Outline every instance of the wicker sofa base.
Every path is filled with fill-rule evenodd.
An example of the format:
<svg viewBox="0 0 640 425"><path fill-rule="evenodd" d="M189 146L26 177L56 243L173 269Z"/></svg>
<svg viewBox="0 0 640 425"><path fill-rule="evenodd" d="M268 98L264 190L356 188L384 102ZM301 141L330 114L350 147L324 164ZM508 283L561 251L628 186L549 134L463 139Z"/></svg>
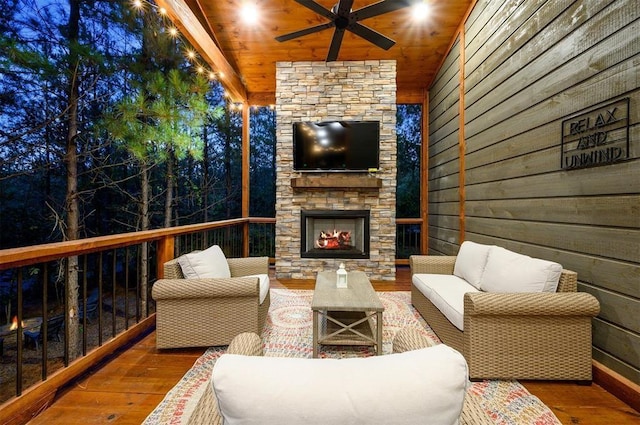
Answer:
<svg viewBox="0 0 640 425"><path fill-rule="evenodd" d="M468 362L470 380L491 379L562 380L573 380L588 383L592 381L591 340L591 316L567 316L493 315L489 314L470 317L465 313L465 333L459 330L417 289L412 284L412 303L442 341L461 352ZM469 311L468 300L465 300L465 311Z"/></svg>

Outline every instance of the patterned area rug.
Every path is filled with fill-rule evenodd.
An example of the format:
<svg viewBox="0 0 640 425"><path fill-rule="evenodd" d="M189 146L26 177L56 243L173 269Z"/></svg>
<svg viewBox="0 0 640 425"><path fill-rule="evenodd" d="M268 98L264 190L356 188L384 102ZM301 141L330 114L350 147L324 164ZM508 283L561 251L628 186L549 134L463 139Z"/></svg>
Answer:
<svg viewBox="0 0 640 425"><path fill-rule="evenodd" d="M304 290L272 289L269 316L263 334L264 356L312 357L312 316L310 305L313 291ZM478 397L482 407L494 421L495 424L522 424L555 425L560 423L551 410L516 381L503 381L491 380L471 383L468 390L469 396ZM146 419L145 424L186 424L189 416L207 385L215 360L223 354L226 347L213 347L205 352L158 406ZM406 326L418 327L428 337L438 341L438 339L419 314L411 305L409 292L380 292L379 296L385 308L383 315L383 352L388 355L392 350L392 339L399 330ZM363 347L338 347L326 346L319 349L319 356L327 358L340 358L375 355L373 348Z"/></svg>

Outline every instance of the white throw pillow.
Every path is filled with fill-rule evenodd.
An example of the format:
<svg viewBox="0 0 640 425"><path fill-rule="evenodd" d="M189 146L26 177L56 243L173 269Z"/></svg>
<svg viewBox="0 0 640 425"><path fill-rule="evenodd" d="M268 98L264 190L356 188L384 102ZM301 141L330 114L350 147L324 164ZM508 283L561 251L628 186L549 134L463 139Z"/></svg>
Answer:
<svg viewBox="0 0 640 425"><path fill-rule="evenodd" d="M432 425L449 425L458 423L468 382L468 369L464 357L452 348L442 345L403 353L375 357L340 359L318 359L246 356L225 354L217 360L212 373L212 384L224 425L325 425L329 424L410 425L428 423Z"/></svg>
<svg viewBox="0 0 640 425"><path fill-rule="evenodd" d="M480 244L469 241L464 241L461 246L455 261L453 274L458 277L465 280L477 289L480 289L480 283L486 264L488 256L492 246Z"/></svg>
<svg viewBox="0 0 640 425"><path fill-rule="evenodd" d="M231 278L231 273L225 256L219 245L214 245L203 251L186 254L178 258L178 262L182 270L184 276L189 279L194 278Z"/></svg>
<svg viewBox="0 0 640 425"><path fill-rule="evenodd" d="M560 264L530 257L510 251L501 247L494 247L490 252L481 282L481 290L488 292L517 293L524 292L556 292L562 269Z"/></svg>

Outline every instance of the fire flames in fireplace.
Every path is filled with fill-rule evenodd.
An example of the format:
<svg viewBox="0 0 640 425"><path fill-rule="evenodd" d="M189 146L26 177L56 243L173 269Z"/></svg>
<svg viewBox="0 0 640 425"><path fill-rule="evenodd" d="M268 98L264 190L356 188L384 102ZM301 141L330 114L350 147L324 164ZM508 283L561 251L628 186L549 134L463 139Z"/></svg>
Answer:
<svg viewBox="0 0 640 425"><path fill-rule="evenodd" d="M345 231L335 230L334 228L333 232L329 231L321 231L319 237L314 242L314 247L320 249L351 249L351 232Z"/></svg>

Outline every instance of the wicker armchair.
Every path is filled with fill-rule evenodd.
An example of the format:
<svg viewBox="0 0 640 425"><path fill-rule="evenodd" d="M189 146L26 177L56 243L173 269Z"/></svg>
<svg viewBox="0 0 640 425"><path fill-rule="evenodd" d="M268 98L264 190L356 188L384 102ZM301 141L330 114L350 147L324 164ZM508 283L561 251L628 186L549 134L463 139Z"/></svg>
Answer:
<svg viewBox="0 0 640 425"><path fill-rule="evenodd" d="M577 292L577 273L563 269L556 293L490 293L486 292L468 293L464 294L464 332L455 327L412 283L412 303L443 342L461 352L467 360L470 379L522 379L545 380L574 380L588 382L592 381L591 320L599 313L599 303L591 294ZM412 273L453 274L456 256L411 256L410 263Z"/></svg>
<svg viewBox="0 0 640 425"><path fill-rule="evenodd" d="M227 259L231 273L231 278L200 279L185 279L181 269L176 259L164 263L164 279L157 280L152 289L152 296L156 303L156 346L161 349L168 348L227 345L237 335L243 332L253 332L260 334L265 323L270 303L270 296L268 292L266 298L260 303L259 277L242 277L251 275L268 274L268 257L241 258Z"/></svg>

